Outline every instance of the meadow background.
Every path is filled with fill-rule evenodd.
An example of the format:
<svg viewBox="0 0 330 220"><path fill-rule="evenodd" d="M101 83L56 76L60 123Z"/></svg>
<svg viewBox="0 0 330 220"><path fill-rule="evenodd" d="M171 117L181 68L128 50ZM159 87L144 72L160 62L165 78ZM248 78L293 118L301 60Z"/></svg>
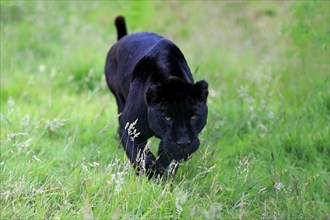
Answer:
<svg viewBox="0 0 330 220"><path fill-rule="evenodd" d="M1 218L38 219L225 219L329 219L330 210L330 163L329 123L330 109L329 36L330 30L329 1L114 1L1 1L1 107L0 206ZM196 80L205 79L209 84L210 92L208 102L209 109L208 124L201 134L201 146L191 159L182 165L174 179L165 183L149 181L143 176L136 176L123 151L117 136L117 109L114 98L106 86L103 70L107 51L117 40L113 19L120 14L126 17L129 32L148 31L156 32L174 41L182 49ZM151 148L156 151L158 140L152 139Z"/></svg>

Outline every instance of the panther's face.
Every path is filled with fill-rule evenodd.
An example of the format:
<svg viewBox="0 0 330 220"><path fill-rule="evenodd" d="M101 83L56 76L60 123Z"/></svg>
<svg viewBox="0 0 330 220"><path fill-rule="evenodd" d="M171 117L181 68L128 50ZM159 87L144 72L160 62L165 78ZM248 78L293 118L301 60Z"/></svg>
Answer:
<svg viewBox="0 0 330 220"><path fill-rule="evenodd" d="M190 84L182 82L178 80L169 80L159 85L151 86L146 93L146 97L148 109L148 119L149 125L157 137L161 138L164 152L172 159L179 161L180 160L186 160L189 156L198 149L200 143L198 137L199 134L206 124L207 114L207 106L206 104L208 92L208 84L204 81L200 81L195 84Z"/></svg>

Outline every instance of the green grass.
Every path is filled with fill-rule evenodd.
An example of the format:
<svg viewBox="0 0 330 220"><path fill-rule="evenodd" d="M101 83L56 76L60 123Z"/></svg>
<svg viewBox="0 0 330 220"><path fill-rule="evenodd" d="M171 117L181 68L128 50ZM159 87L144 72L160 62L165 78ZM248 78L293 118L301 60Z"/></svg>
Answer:
<svg viewBox="0 0 330 220"><path fill-rule="evenodd" d="M114 2L94 1L1 1L1 108L0 205L1 219L11 218L26 219L82 219L221 219L258 219L262 218L281 219L329 219L330 211L330 133L329 13L329 1L266 2L184 1L173 2L169 1ZM208 124L201 134L201 146L191 159L182 165L174 179L166 183L149 182L145 176L136 176L123 151L117 136L118 119L116 114L117 106L105 83L103 72L106 53L117 38L113 22L118 13L126 16L129 32L153 31L172 39L184 53L196 80L205 79L210 86ZM156 151L158 140L152 139L152 150Z"/></svg>

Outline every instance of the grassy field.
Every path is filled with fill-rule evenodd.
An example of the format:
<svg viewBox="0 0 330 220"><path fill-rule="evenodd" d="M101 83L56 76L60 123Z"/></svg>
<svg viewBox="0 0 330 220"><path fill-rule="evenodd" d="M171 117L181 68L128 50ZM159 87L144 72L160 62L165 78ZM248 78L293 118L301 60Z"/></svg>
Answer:
<svg viewBox="0 0 330 220"><path fill-rule="evenodd" d="M250 219L330 219L330 133L329 13L330 1L279 1L275 2L185 1L108 2L104 1L1 1L1 95L0 218L29 219ZM205 79L210 86L208 124L201 134L201 146L191 159L182 165L174 179L165 183L149 182L145 176L136 176L123 151L117 136L118 121L116 113L117 109L114 98L106 86L103 71L107 51L117 39L113 21L118 13L126 16L129 32L148 31L156 32L174 41L184 53L196 80ZM156 151L158 140L152 139L151 148Z"/></svg>

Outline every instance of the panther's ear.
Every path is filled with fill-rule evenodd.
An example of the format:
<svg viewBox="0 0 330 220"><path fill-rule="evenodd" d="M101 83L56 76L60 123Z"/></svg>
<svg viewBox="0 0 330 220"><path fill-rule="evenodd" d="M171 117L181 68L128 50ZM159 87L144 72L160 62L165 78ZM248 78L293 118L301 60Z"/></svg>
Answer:
<svg viewBox="0 0 330 220"><path fill-rule="evenodd" d="M195 87L197 97L201 102L206 103L208 94L208 83L206 81L202 80L197 82L196 82L194 86L194 89Z"/></svg>
<svg viewBox="0 0 330 220"><path fill-rule="evenodd" d="M157 104L159 101L159 86L155 85L150 86L147 90L146 95L146 99L148 106L151 106Z"/></svg>

